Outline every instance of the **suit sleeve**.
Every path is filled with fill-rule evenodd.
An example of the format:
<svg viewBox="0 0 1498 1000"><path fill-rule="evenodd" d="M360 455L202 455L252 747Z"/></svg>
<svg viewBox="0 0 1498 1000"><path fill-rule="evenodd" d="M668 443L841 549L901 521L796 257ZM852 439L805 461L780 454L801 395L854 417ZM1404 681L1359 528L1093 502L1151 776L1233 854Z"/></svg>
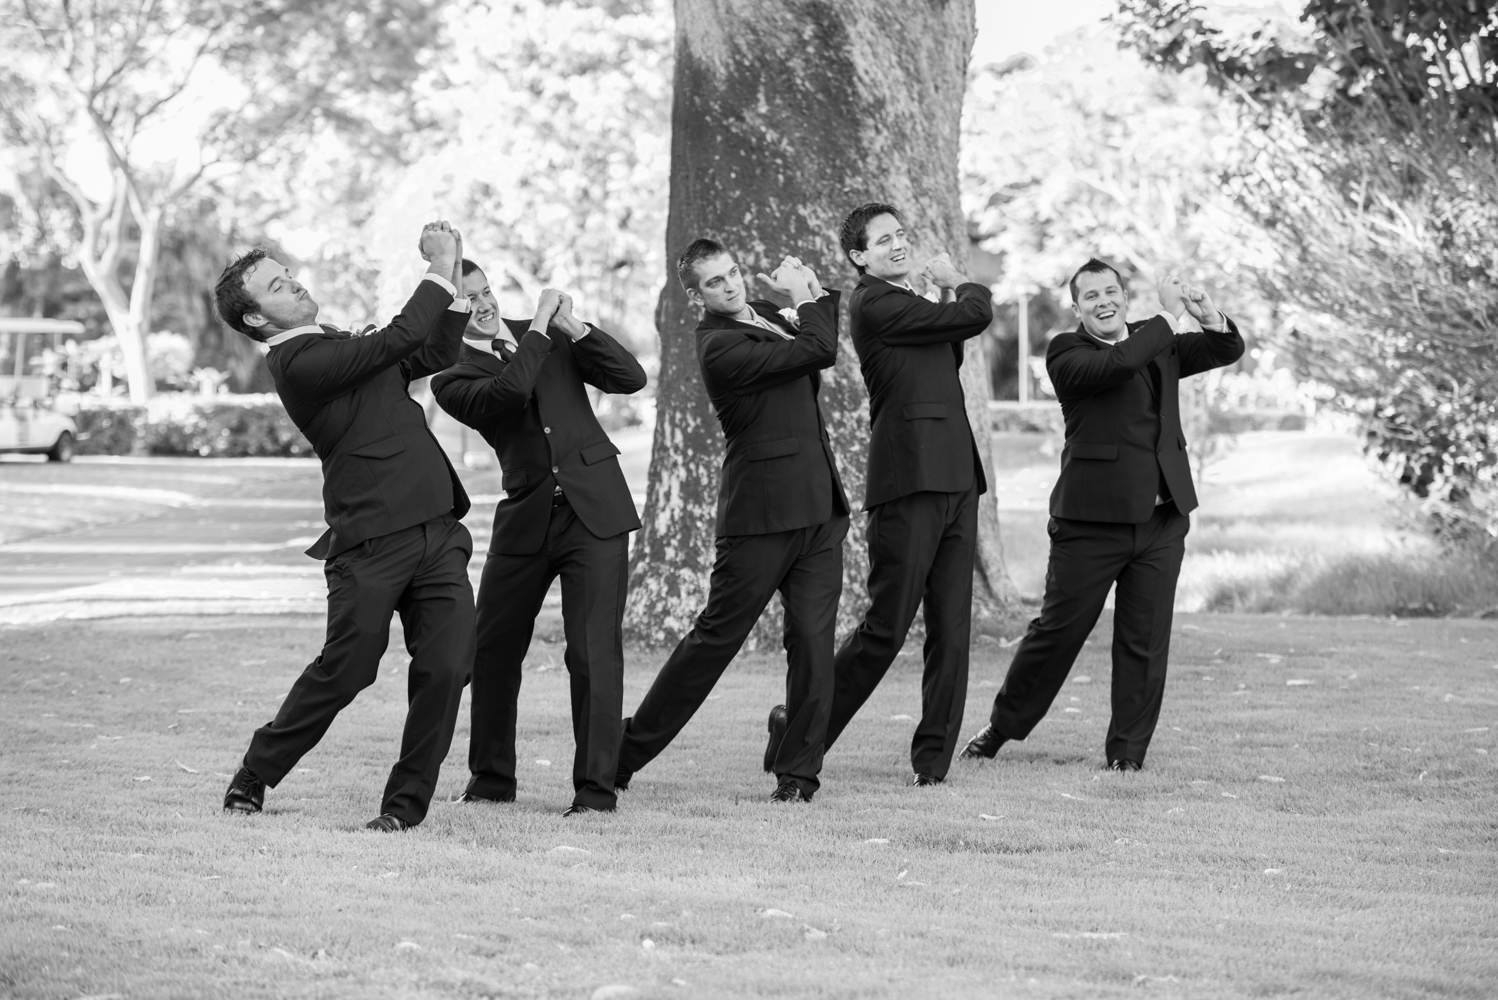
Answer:
<svg viewBox="0 0 1498 1000"><path fill-rule="evenodd" d="M1177 340L1180 365L1180 376L1184 378L1233 363L1243 356L1245 344L1235 323L1228 317L1226 331L1203 331L1178 335Z"/></svg>
<svg viewBox="0 0 1498 1000"><path fill-rule="evenodd" d="M710 386L721 391L736 393L754 392L797 379L832 366L835 361L837 345L837 293L830 293L798 307L799 331L793 339L758 340L734 331L714 331L704 335L700 349L700 358L705 378Z"/></svg>
<svg viewBox="0 0 1498 1000"><path fill-rule="evenodd" d="M647 380L646 374L635 357L611 336L596 326L589 323L590 331L585 337L571 343L573 357L585 382L607 393L632 394L645 387Z"/></svg>
<svg viewBox="0 0 1498 1000"><path fill-rule="evenodd" d="M390 366L400 364L423 348L453 297L434 282L422 281L399 314L385 328L365 336L346 339L302 337L294 352L288 353L283 369L283 377L287 385L305 398L321 401L340 396Z"/></svg>
<svg viewBox="0 0 1498 1000"><path fill-rule="evenodd" d="M992 293L987 287L976 283L964 283L956 288L956 300L948 303L937 303L893 287L880 288L863 299L863 321L884 343L895 346L915 346L938 343L957 343L981 334L992 322Z"/></svg>
<svg viewBox="0 0 1498 1000"><path fill-rule="evenodd" d="M1159 354L1169 348L1175 335L1166 319L1156 315L1117 344L1099 349L1082 334L1068 331L1053 338L1047 353L1045 366L1059 398L1085 396L1110 389L1126 382L1145 367Z"/></svg>
<svg viewBox="0 0 1498 1000"><path fill-rule="evenodd" d="M444 309L437 321L435 328L422 346L403 363L408 382L444 370L457 362L461 350L462 338L469 316L469 312Z"/></svg>
<svg viewBox="0 0 1498 1000"><path fill-rule="evenodd" d="M496 375L471 364L463 364L435 376L432 382L433 391L440 408L464 424L476 429L495 420L521 412L531 399L543 363L554 344L544 334L532 331L521 338L515 355L500 374Z"/></svg>

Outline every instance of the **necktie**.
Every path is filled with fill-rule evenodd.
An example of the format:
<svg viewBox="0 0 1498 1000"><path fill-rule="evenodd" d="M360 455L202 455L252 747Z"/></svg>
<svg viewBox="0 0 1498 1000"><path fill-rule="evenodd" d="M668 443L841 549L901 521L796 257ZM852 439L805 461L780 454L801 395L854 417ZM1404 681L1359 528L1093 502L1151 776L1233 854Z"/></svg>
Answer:
<svg viewBox="0 0 1498 1000"><path fill-rule="evenodd" d="M493 342L493 346L497 355L505 362L511 361L515 353L514 349L508 341L495 338Z"/></svg>

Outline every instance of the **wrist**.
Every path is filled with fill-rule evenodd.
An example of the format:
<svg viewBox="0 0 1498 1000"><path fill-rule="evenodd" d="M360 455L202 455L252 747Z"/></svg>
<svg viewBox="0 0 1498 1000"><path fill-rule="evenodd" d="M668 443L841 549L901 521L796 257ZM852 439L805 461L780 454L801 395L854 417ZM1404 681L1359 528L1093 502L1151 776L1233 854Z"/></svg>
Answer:
<svg viewBox="0 0 1498 1000"><path fill-rule="evenodd" d="M457 260L455 256L443 254L444 255L434 255L430 258L428 271L446 276L450 275L455 271Z"/></svg>

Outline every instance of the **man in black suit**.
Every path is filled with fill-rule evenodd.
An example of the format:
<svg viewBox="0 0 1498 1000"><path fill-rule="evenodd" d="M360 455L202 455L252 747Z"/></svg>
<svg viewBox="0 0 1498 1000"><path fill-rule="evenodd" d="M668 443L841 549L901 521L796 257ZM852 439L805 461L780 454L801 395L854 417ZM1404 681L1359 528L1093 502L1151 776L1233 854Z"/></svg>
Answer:
<svg viewBox="0 0 1498 1000"><path fill-rule="evenodd" d="M964 278L943 254L928 262L922 274L943 290L943 302L932 302L916 293L909 282L916 269L902 218L894 206L876 203L860 206L847 217L839 234L842 248L861 275L849 305L851 333L869 395L871 424L865 505L868 515L870 605L861 624L836 655L836 687L827 739L829 749L878 684L901 649L918 608L924 605L925 637L921 717L911 742L912 786L936 785L944 780L958 741L967 684L978 501L987 484L968 418L958 371L963 359L964 342L981 334L992 320L990 289Z"/></svg>
<svg viewBox="0 0 1498 1000"><path fill-rule="evenodd" d="M1049 531L1051 546L1042 608L1015 653L987 725L963 748L963 759L993 758L1004 741L1025 739L1046 714L1100 614L1111 586L1117 583L1112 651L1112 715L1104 749L1109 769L1136 772L1143 764L1163 699L1174 597L1191 511L1198 505L1179 416L1178 380L1237 361L1245 348L1235 324L1216 308L1207 293L1168 277L1158 288L1163 311L1142 323L1126 323L1128 292L1116 268L1092 258L1075 273L1069 285L1080 327L1055 336L1047 350L1047 370L1064 413L1065 433L1059 477L1051 495ZM1176 319L1185 310L1202 327L1201 332L1176 333Z"/></svg>
<svg viewBox="0 0 1498 1000"><path fill-rule="evenodd" d="M575 752L573 770L574 800L564 815L613 810L623 682L622 622L627 586L628 533L641 525L617 457L620 452L597 422L585 385L614 393L634 393L646 385L646 375L634 357L605 331L574 318L570 296L551 289L543 290L531 320L502 319L484 271L464 259L462 282L472 307L460 363L432 380L436 400L444 410L482 435L498 454L506 496L496 507L490 545L479 587L471 703L470 780L462 800L512 802L516 792L516 718L523 663L544 598L553 580L561 576L565 661L570 679Z"/></svg>
<svg viewBox="0 0 1498 1000"><path fill-rule="evenodd" d="M467 300L455 297L459 241L445 222L427 225L418 241L430 267L399 315L385 329L358 337L315 324L319 306L284 266L257 248L228 265L216 286L217 307L226 324L268 347L267 364L287 413L313 446L323 465L326 531L307 553L324 562L329 598L326 638L321 652L294 683L273 720L257 730L224 798L226 812L258 813L267 787L274 787L322 737L339 711L373 681L388 642L390 615L399 612L410 657L409 706L400 755L386 786L379 816L366 826L385 832L400 832L424 820L450 742L473 651L473 597L466 570L473 540L459 520L470 504L456 473L426 424L422 407L409 396L409 382L443 369L455 361L467 312Z"/></svg>
<svg viewBox="0 0 1498 1000"><path fill-rule="evenodd" d="M797 324L788 323L770 302L748 300L740 267L721 244L700 238L678 258L678 275L689 299L704 310L697 329L698 358L704 382L726 440L716 520L716 553L706 606L664 665L625 728L616 785L626 787L631 776L665 749L703 703L778 589L782 599L788 667L785 706L771 713L773 744L764 765L777 776L775 802L809 801L818 788L832 684L832 657L848 509L818 402L819 371L833 365L837 346L837 293L824 293L811 270L789 257L767 280L796 302Z"/></svg>

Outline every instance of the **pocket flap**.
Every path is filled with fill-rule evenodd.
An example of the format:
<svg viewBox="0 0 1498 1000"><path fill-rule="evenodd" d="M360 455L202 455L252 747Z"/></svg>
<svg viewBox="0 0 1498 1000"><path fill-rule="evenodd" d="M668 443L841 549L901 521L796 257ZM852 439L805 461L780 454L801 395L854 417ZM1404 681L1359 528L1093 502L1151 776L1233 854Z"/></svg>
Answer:
<svg viewBox="0 0 1498 1000"><path fill-rule="evenodd" d="M800 450L800 442L794 438L785 438L776 440L757 442L745 446L743 454L746 460L757 461L797 454Z"/></svg>
<svg viewBox="0 0 1498 1000"><path fill-rule="evenodd" d="M620 454L620 450L610 441L603 441L586 445L579 449L579 454L584 464L590 465Z"/></svg>
<svg viewBox="0 0 1498 1000"><path fill-rule="evenodd" d="M393 436L351 447L348 452L350 455L369 458L388 458L402 453L406 448L401 438Z"/></svg>
<svg viewBox="0 0 1498 1000"><path fill-rule="evenodd" d="M1105 443L1075 442L1070 446L1070 451L1073 458L1093 460L1116 460L1118 452L1117 445Z"/></svg>
<svg viewBox="0 0 1498 1000"><path fill-rule="evenodd" d="M948 415L948 404L937 402L912 402L904 405L902 411L905 420L926 419L945 419Z"/></svg>
<svg viewBox="0 0 1498 1000"><path fill-rule="evenodd" d="M524 470L504 473L502 477L502 489L507 492L512 492L525 486L531 481L529 474Z"/></svg>

